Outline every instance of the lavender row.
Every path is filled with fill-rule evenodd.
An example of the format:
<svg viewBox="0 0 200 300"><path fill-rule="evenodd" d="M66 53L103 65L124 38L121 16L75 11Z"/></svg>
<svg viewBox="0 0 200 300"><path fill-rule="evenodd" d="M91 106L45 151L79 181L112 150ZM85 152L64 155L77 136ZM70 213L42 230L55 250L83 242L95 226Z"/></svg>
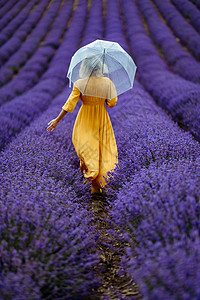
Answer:
<svg viewBox="0 0 200 300"><path fill-rule="evenodd" d="M107 3L106 10L107 8L106 12L107 16L112 14L112 16L111 18L107 17L106 20L106 40L117 42L123 47L125 51L129 52L129 51L126 40L124 34L121 24L120 19L120 15L118 14L119 10L119 3L117 0L116 3L112 1L108 1Z"/></svg>
<svg viewBox="0 0 200 300"><path fill-rule="evenodd" d="M185 18L189 18L190 23L191 23L196 30L200 33L200 13L198 9L193 4L188 1L184 2L186 1L180 0L182 1L172 0L172 2L180 11L184 16Z"/></svg>
<svg viewBox="0 0 200 300"><path fill-rule="evenodd" d="M195 4L199 9L200 7L200 0L190 0L191 2Z"/></svg>
<svg viewBox="0 0 200 300"><path fill-rule="evenodd" d="M200 89L199 85L188 81L175 74L171 74L168 70L166 65L159 55L150 38L146 34L145 30L140 18L139 12L134 2L128 0L128 1L122 3L123 11L124 11L127 33L134 58L138 67L138 78L160 106L171 114L176 122L178 122L185 130L189 130L199 141L200 137L200 117L198 113L200 109L199 104Z"/></svg>
<svg viewBox="0 0 200 300"><path fill-rule="evenodd" d="M178 36L183 44L187 46L187 47L198 60L200 60L200 37L196 30L189 24L188 23L181 15L169 1L165 1L153 0L153 2L154 2L165 19L174 32L176 36Z"/></svg>
<svg viewBox="0 0 200 300"><path fill-rule="evenodd" d="M199 299L199 275L200 259L198 250L200 245L199 226L199 208L200 181L196 175L200 170L200 163L197 157L196 162L190 156L188 159L183 159L179 161L164 162L163 165L156 163L135 173L130 182L124 185L114 201L112 217L129 235L127 239L131 246L127 251L123 266L138 285L141 293L144 299Z"/></svg>
<svg viewBox="0 0 200 300"><path fill-rule="evenodd" d="M9 1L7 2L6 0L7 4L6 2L5 4L0 10L0 18L1 18L6 14L10 11L9 10L14 6L12 5L16 5L18 1L16 0L11 1L13 2Z"/></svg>
<svg viewBox="0 0 200 300"><path fill-rule="evenodd" d="M58 1L54 1L44 16L32 32L27 40L23 43L18 51L10 57L8 61L2 68L0 72L0 79L1 85L3 85L11 79L14 73L18 72L19 67L24 65L29 58L33 55L38 48L40 44L50 29L51 26L55 19L59 9L61 2L61 0L56 0ZM2 99L3 103L4 99ZM9 73L7 71L8 69Z"/></svg>
<svg viewBox="0 0 200 300"><path fill-rule="evenodd" d="M16 15L21 11L19 10L23 10L23 9L27 4L28 0L22 0L18 1L16 5L13 6L5 16L1 18L0 23L0 30L2 30Z"/></svg>
<svg viewBox="0 0 200 300"><path fill-rule="evenodd" d="M81 46L84 46L96 40L97 39L103 39L104 30L103 17L103 4L101 0L96 0L95 2L94 0L90 11L90 15L86 25L85 32L85 34L83 38Z"/></svg>
<svg viewBox="0 0 200 300"><path fill-rule="evenodd" d="M112 116L112 120L115 130L119 153L119 169L111 178L110 204L112 208L111 218L119 225L131 246L127 251L123 266L138 285L144 299L197 299L199 294L198 283L199 257L197 253L199 245L199 232L194 230L188 238L188 229L191 229L194 223L198 229L199 216L195 214L195 200L200 195L199 180L196 176L200 169L200 162L198 156L200 149L199 143L194 140L190 134L182 130L154 102L135 82L133 91L120 97L118 104L118 113ZM192 279L185 280L189 272ZM112 20L112 12L106 16ZM179 254L178 264L173 263L177 258ZM171 226L171 216L172 215L174 224ZM177 231L177 218L180 224ZM187 241L187 248L182 247ZM196 241L192 242L195 235ZM197 211L200 211L197 204ZM190 215L187 217L187 210ZM111 230L111 235L115 233ZM185 250L180 252L181 248ZM191 247L194 251L190 251Z"/></svg>
<svg viewBox="0 0 200 300"><path fill-rule="evenodd" d="M0 49L0 66L2 66L10 57L10 56L18 50L22 43L24 41L34 28L42 17L49 2L49 0L45 0L39 3L39 4L34 10L29 17L17 30L12 38L7 41ZM4 76L8 73L10 72L7 70Z"/></svg>
<svg viewBox="0 0 200 300"><path fill-rule="evenodd" d="M198 299L198 282L199 258L197 254L200 238L198 229L199 225L199 210L200 180L196 175L200 170L200 162L199 157L200 145L189 134L181 129L154 102L152 98L135 82L133 91L126 95L121 95L117 113L111 115L119 152L119 169L110 180L110 199L109 203L112 207L111 216L123 231L123 235L127 237L127 241L130 245L124 258L124 267L138 286L144 299ZM180 258L173 263L178 254ZM183 247L185 242L188 247ZM189 271L190 276L186 277Z"/></svg>
<svg viewBox="0 0 200 300"><path fill-rule="evenodd" d="M14 236L22 233L17 230L21 224L26 244L20 243L14 244L19 248L13 250L15 259L10 262L10 268L20 273L21 263L26 256L22 277L28 281L21 281L19 276L14 278L4 271L4 285L0 287L5 296L9 297L13 296L11 288L15 287L15 295L25 295L24 300L28 297L47 298L55 298L76 299L80 297L86 297L95 293L95 289L101 285L101 279L97 277L99 270L98 264L100 255L96 248L99 236L92 224L92 215L88 212L90 196L88 186L83 184L83 178L79 168L79 162L71 141L73 127L71 126L75 119L80 103L76 107L74 113L66 116L52 134L46 132L47 122L57 114L65 100L70 92L67 88L63 93L55 98L49 109L22 132L18 136L15 140L10 143L2 153L2 170L4 181L1 198L6 200L1 206L6 214L8 204L10 209L9 221L13 222L6 237ZM102 1L96 1L92 6L84 41L99 37L95 36L96 28L102 24L101 13L99 16L97 11L102 11ZM4 240L0 251L4 253L2 261L7 262L10 252L7 245ZM71 34L78 33L73 26L80 27L80 23L74 17ZM77 19L81 17L81 13L86 6L86 2L81 2ZM8 184L15 173L14 179L8 191ZM92 31L88 24L95 23ZM33 208L29 212L29 204ZM25 226L28 218L29 226ZM17 213L19 218L15 221ZM8 227L7 221L4 225ZM30 244L26 241L32 240ZM41 257L39 262L37 256ZM60 285L56 284L61 280ZM39 278L35 274L40 274Z"/></svg>
<svg viewBox="0 0 200 300"><path fill-rule="evenodd" d="M176 73L188 80L192 81L196 83L200 83L200 64L188 52L184 51L180 44L176 40L176 39L171 32L167 26L163 23L159 17L150 1L148 0L146 1L142 0L136 2L139 7L141 12L146 20L151 37L158 46L159 46L172 70Z"/></svg>
<svg viewBox="0 0 200 300"><path fill-rule="evenodd" d="M1 170L2 178L0 208L2 221L1 230L0 253L2 266L0 292L5 298L22 299L32 298L37 299L51 298L78 299L78 295L86 296L92 294L91 290L100 285L100 280L96 275L99 259L99 254L95 246L98 236L95 232L95 227L91 226L93 219L86 206L89 199L88 187L83 184L83 179L79 170L77 158L71 143L71 124L75 118L69 118L64 121L53 135L49 135L46 131L47 122L58 112L58 105L53 107L41 117L32 123L31 128L27 128L16 140L11 143L1 155ZM59 98L55 99L56 103L60 98L60 103L67 95L65 91Z"/></svg>
<svg viewBox="0 0 200 300"><path fill-rule="evenodd" d="M6 42L7 42L10 37L14 34L16 30L28 17L31 11L36 4L37 6L38 0L32 0L34 1L30 1L22 11L12 20L9 23L0 33L0 46L1 46Z"/></svg>
<svg viewBox="0 0 200 300"><path fill-rule="evenodd" d="M134 89L120 96L117 105L117 111L111 111L110 114L116 136L117 143L119 151L119 167L114 176L115 177L112 183L113 190L117 192L125 184L132 183L134 176L144 168L148 169L150 165L157 165L157 167L171 161L176 162L190 158L195 161L198 156L200 147L198 142L194 140L189 132L186 132L181 128L172 120L171 116L166 114L161 107L157 106L151 97L141 86L136 80L133 88ZM110 196L112 197L113 192L112 190Z"/></svg>
<svg viewBox="0 0 200 300"><path fill-rule="evenodd" d="M3 7L7 1L8 0L2 0L0 4L0 13Z"/></svg>
<svg viewBox="0 0 200 300"><path fill-rule="evenodd" d="M70 1L65 2L54 23L51 30L47 36L38 50L34 54L27 62L23 68L16 75L13 80L4 85L0 90L1 99L0 103L6 102L28 90L36 84L39 80L48 67L55 53L55 49L59 47L62 37L65 32L65 28L67 28L67 24L71 15L72 9L72 2ZM18 65L18 59L21 59L17 57L16 62Z"/></svg>

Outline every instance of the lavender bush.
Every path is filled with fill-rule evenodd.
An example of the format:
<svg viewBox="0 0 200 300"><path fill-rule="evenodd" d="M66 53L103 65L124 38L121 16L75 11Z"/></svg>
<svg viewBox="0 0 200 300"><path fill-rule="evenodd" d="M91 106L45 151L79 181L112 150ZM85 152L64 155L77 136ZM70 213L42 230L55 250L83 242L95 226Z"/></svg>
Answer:
<svg viewBox="0 0 200 300"><path fill-rule="evenodd" d="M22 167L20 173L17 166L17 162L20 163L19 157L15 154L15 163L13 165L11 177L8 172L4 173L0 207L1 213L1 241L0 245L1 259L1 273L0 288L1 294L4 298L21 299L33 298L36 299L49 299L50 296L56 299L62 298L69 299L77 299L77 295L84 295L92 294L91 288L98 287L100 280L93 269L99 261L95 247L95 242L98 237L95 233L94 229L91 225L92 217L83 206L77 203L78 198L72 186L67 188L50 176L47 170L35 168L34 162L39 166L42 162L40 158L36 155L32 157L33 165L29 160L30 168L27 169ZM14 173L18 179L15 182L11 179ZM4 166L9 170L7 163L11 163L4 160ZM13 184L8 187L9 180L12 180ZM30 177L30 171L32 174L32 180ZM28 139L29 149L30 152L30 144ZM16 147L16 152L20 149ZM31 172L35 169L34 173Z"/></svg>
<svg viewBox="0 0 200 300"><path fill-rule="evenodd" d="M119 170L110 177L110 204L113 208L110 212L113 219L123 231L130 245L123 260L123 265L135 282L139 285L141 293L144 299L198 299L199 295L199 257L197 253L200 239L199 232L199 217L200 209L199 205L200 183L198 176L200 165L199 157L200 149L199 143L193 140L190 135L182 130L162 111L158 109L147 93L141 91L141 87L135 84L133 93L128 100L122 96L122 101L131 102L128 107L123 108L124 114L119 110L111 116L115 129L119 152ZM145 111L136 109L142 103Z"/></svg>
<svg viewBox="0 0 200 300"><path fill-rule="evenodd" d="M189 158L178 161L166 162L162 164L152 163L148 168L144 168L134 174L131 181L124 186L118 194L115 202L112 216L119 222L120 226L125 229L129 236L128 240L133 248L127 249L127 255L124 259L124 264L128 269L130 274L138 284L145 299L198 299L199 295L199 255L197 254L200 240L199 231L199 214L200 210L199 203L199 180L195 174L199 172L199 160L194 160Z"/></svg>

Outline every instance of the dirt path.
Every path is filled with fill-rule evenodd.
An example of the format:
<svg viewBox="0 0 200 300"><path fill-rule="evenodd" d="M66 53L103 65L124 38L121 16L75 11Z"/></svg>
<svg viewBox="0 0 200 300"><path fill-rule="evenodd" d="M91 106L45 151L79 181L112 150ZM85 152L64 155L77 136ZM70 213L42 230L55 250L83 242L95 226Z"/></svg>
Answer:
<svg viewBox="0 0 200 300"><path fill-rule="evenodd" d="M136 300L142 299L141 295L139 294L138 287L133 281L127 274L121 275L117 274L119 270L123 271L122 267L118 266L121 260L121 257L124 253L124 247L129 245L125 242L120 242L117 238L110 235L107 231L107 229L114 228L109 221L110 219L106 207L107 203L107 199L105 195L100 195L96 194L91 196L91 201L90 208L93 212L94 216L94 222L98 227L98 231L100 234L100 242L98 248L101 253L101 261L100 265L104 267L104 271L100 274L103 280L103 285L96 291L96 295L92 296L88 299L94 300L99 299L132 299ZM118 236L122 235L119 230L115 228L115 232L119 235Z"/></svg>

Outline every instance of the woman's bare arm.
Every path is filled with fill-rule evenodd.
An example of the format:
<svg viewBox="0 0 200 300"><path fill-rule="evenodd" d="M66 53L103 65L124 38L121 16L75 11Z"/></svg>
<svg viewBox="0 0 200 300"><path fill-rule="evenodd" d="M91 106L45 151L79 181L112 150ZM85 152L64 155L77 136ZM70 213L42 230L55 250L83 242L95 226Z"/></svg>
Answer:
<svg viewBox="0 0 200 300"><path fill-rule="evenodd" d="M56 120L59 122L67 113L68 112L62 109L60 113L57 117Z"/></svg>
<svg viewBox="0 0 200 300"><path fill-rule="evenodd" d="M68 112L62 109L60 113L57 117L58 118L56 118L52 120L48 123L49 127L47 129L48 133L49 131L53 131L56 127L60 121L67 113Z"/></svg>

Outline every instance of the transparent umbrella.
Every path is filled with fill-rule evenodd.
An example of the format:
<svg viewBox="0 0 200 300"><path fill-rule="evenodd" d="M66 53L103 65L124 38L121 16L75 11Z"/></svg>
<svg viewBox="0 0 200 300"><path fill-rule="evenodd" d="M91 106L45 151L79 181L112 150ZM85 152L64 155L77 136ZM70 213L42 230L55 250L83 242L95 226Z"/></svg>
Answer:
<svg viewBox="0 0 200 300"><path fill-rule="evenodd" d="M83 47L76 51L71 60L67 76L69 79L69 85L71 88L71 82L73 82L83 95L98 97L109 99L111 99L119 95L132 88L137 67L130 55L116 42L101 40L97 40Z"/></svg>

